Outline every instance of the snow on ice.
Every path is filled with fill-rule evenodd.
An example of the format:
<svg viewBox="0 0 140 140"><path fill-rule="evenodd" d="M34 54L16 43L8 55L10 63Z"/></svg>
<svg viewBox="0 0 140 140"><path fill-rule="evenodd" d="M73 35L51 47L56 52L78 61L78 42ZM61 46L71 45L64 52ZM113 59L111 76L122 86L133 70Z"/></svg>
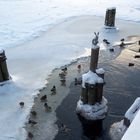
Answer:
<svg viewBox="0 0 140 140"><path fill-rule="evenodd" d="M107 101L103 96L101 103L96 103L95 105L83 104L83 103L80 99L77 103L76 113L77 112L78 113L82 116L86 118L88 120L97 120L104 119L106 115L108 109L107 105Z"/></svg>

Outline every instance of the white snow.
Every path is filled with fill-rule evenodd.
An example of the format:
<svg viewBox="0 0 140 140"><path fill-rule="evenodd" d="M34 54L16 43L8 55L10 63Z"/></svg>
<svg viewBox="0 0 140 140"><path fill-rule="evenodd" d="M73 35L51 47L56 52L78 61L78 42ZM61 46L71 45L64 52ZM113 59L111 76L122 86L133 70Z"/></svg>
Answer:
<svg viewBox="0 0 140 140"><path fill-rule="evenodd" d="M125 117L131 121L129 122L132 122L140 108L140 97L138 97L127 111L125 114Z"/></svg>
<svg viewBox="0 0 140 140"><path fill-rule="evenodd" d="M107 104L107 99L106 101L105 97L103 97L101 103L96 103L95 105L83 104L83 103L80 99L77 103L77 105L76 112L78 113L82 116L86 118L88 120L98 120L103 119L107 116L106 115L108 109Z"/></svg>
<svg viewBox="0 0 140 140"><path fill-rule="evenodd" d="M116 7L115 7L110 7L106 9L111 10L116 9Z"/></svg>
<svg viewBox="0 0 140 140"><path fill-rule="evenodd" d="M0 49L0 54L3 53L3 49Z"/></svg>
<svg viewBox="0 0 140 140"><path fill-rule="evenodd" d="M82 87L85 88L85 83L94 84L99 83L103 83L104 82L102 78L101 78L95 73L91 71L88 72L82 75Z"/></svg>
<svg viewBox="0 0 140 140"><path fill-rule="evenodd" d="M97 70L96 68L96 73L99 74L104 74L105 72L106 71L102 68L98 68Z"/></svg>
<svg viewBox="0 0 140 140"><path fill-rule="evenodd" d="M92 43L92 49L96 49L99 48L99 47L98 43L97 45L93 45Z"/></svg>
<svg viewBox="0 0 140 140"><path fill-rule="evenodd" d="M124 135L121 140L139 140L140 138L140 110L139 110L136 115L134 119L129 127Z"/></svg>
<svg viewBox="0 0 140 140"><path fill-rule="evenodd" d="M123 124L123 120L119 121L121 122L117 122L111 125L109 132L110 136L112 140L121 140L122 136L123 136L127 129L127 127Z"/></svg>

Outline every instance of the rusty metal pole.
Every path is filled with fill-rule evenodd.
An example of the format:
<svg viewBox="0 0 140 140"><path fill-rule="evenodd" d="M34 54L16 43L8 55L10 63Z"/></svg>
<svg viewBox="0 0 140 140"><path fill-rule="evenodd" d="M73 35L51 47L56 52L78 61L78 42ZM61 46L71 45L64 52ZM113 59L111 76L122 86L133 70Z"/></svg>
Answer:
<svg viewBox="0 0 140 140"><path fill-rule="evenodd" d="M110 27L115 27L115 18L116 12L116 8L109 8L106 10L105 23L104 22L105 26Z"/></svg>
<svg viewBox="0 0 140 140"><path fill-rule="evenodd" d="M5 51L3 49L0 53L0 82L5 81L10 79L9 73L7 67L6 59L7 59L5 55Z"/></svg>

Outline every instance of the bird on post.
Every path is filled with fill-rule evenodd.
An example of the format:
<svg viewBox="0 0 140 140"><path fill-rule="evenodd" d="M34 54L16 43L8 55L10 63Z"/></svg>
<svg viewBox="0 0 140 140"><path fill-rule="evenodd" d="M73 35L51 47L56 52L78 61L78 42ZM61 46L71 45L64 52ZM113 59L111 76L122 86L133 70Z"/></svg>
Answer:
<svg viewBox="0 0 140 140"><path fill-rule="evenodd" d="M98 44L99 32L98 33L94 32L95 36L92 41L92 44L95 46Z"/></svg>

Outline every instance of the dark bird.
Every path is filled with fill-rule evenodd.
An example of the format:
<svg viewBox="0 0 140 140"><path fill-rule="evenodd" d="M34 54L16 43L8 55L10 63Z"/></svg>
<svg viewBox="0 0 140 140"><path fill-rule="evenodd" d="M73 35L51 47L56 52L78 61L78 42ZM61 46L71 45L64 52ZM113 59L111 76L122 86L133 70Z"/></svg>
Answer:
<svg viewBox="0 0 140 140"><path fill-rule="evenodd" d="M36 111L31 111L32 116L36 116L37 115Z"/></svg>
<svg viewBox="0 0 140 140"><path fill-rule="evenodd" d="M140 58L140 55L135 55L134 58Z"/></svg>
<svg viewBox="0 0 140 140"><path fill-rule="evenodd" d="M49 104L45 103L44 102L44 106L46 110L47 111L51 111L51 107L47 105Z"/></svg>
<svg viewBox="0 0 140 140"><path fill-rule="evenodd" d="M80 64L76 67L79 69L81 69L81 65Z"/></svg>
<svg viewBox="0 0 140 140"><path fill-rule="evenodd" d="M64 72L68 71L67 70L67 67L60 69Z"/></svg>
<svg viewBox="0 0 140 140"><path fill-rule="evenodd" d="M66 79L60 79L61 82L64 83L66 82Z"/></svg>
<svg viewBox="0 0 140 140"><path fill-rule="evenodd" d="M62 72L60 73L59 74L60 77L65 77L66 75L66 73Z"/></svg>
<svg viewBox="0 0 140 140"><path fill-rule="evenodd" d="M128 66L134 66L134 63L129 63Z"/></svg>
<svg viewBox="0 0 140 140"><path fill-rule="evenodd" d="M20 102L19 104L22 108L24 106L24 102Z"/></svg>
<svg viewBox="0 0 140 140"><path fill-rule="evenodd" d="M51 90L52 92L56 92L56 87L54 85L53 88Z"/></svg>
<svg viewBox="0 0 140 140"><path fill-rule="evenodd" d="M46 101L47 99L47 95L45 95L41 97L40 100L42 101Z"/></svg>
<svg viewBox="0 0 140 140"><path fill-rule="evenodd" d="M66 86L66 79L60 79L61 84L62 86Z"/></svg>
<svg viewBox="0 0 140 140"><path fill-rule="evenodd" d="M109 43L107 39L103 39L103 42L107 44L108 45L110 45L110 41Z"/></svg>
<svg viewBox="0 0 140 140"><path fill-rule="evenodd" d="M122 42L126 39L123 38L119 41L123 41Z"/></svg>
<svg viewBox="0 0 140 140"><path fill-rule="evenodd" d="M62 123L60 127L60 132L64 133L68 133L71 129L70 129L65 125Z"/></svg>
<svg viewBox="0 0 140 140"><path fill-rule="evenodd" d="M110 52L114 52L114 48L110 48L110 50L109 48Z"/></svg>
<svg viewBox="0 0 140 140"><path fill-rule="evenodd" d="M28 132L28 137L32 139L33 138L33 134L30 132Z"/></svg>
<svg viewBox="0 0 140 140"><path fill-rule="evenodd" d="M79 79L75 78L75 85L77 85L78 80Z"/></svg>
<svg viewBox="0 0 140 140"><path fill-rule="evenodd" d="M33 120L31 120L29 119L28 123L33 125L37 124L37 122Z"/></svg>
<svg viewBox="0 0 140 140"><path fill-rule="evenodd" d="M49 106L48 105L47 103L44 103L44 106L45 108Z"/></svg>
<svg viewBox="0 0 140 140"><path fill-rule="evenodd" d="M75 85L81 85L82 84L82 80L80 80L76 78L75 79Z"/></svg>

